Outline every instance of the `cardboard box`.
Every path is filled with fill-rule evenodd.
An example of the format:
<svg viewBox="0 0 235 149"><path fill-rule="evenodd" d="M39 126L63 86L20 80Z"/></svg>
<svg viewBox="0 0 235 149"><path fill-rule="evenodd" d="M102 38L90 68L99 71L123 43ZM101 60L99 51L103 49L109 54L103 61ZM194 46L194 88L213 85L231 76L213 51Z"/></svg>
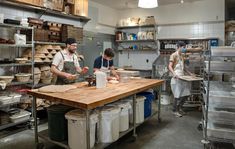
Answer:
<svg viewBox="0 0 235 149"><path fill-rule="evenodd" d="M88 16L88 0L75 0L74 3L74 5L72 9L72 13L73 15L84 16Z"/></svg>

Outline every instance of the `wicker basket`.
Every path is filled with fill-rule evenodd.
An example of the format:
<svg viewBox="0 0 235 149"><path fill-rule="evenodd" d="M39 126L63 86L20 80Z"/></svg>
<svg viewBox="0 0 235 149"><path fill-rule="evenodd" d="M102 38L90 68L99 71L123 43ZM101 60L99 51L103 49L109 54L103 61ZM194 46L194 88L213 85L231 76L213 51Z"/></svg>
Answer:
<svg viewBox="0 0 235 149"><path fill-rule="evenodd" d="M14 76L0 76L0 80L4 81L6 84L10 84L14 78Z"/></svg>
<svg viewBox="0 0 235 149"><path fill-rule="evenodd" d="M30 79L31 74L25 73L19 73L15 75L18 82L28 82Z"/></svg>

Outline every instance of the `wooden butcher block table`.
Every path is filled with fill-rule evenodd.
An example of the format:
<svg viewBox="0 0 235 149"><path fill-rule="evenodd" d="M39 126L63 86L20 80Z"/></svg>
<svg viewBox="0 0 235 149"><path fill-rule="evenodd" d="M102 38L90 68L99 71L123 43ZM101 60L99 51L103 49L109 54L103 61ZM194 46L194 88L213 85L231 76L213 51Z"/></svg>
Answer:
<svg viewBox="0 0 235 149"><path fill-rule="evenodd" d="M87 129L86 130L86 134L90 134L89 121L89 115L91 110L104 105L132 95L134 95L133 98L134 102L136 99L136 94L145 90L153 88L161 87L163 80L149 79L132 79L127 82L115 84L107 84L107 87L99 89L98 90L95 86L91 87L80 85L80 87L61 93L47 93L41 92L34 90L29 91L28 95L29 94L33 96L33 114L35 122L35 142L38 149L42 145L38 142L38 132L36 114L36 98L40 98L55 102L66 105L82 109L85 111L87 124L86 122ZM69 148L67 144L64 144L60 142L56 142L51 140L47 137L43 137L39 135L42 138L53 143L65 148ZM160 93L159 91L158 104L158 117L160 122ZM133 136L136 136L135 131L137 126L134 122L133 127L129 131L133 130ZM89 135L85 135L87 136L87 144L91 144L90 143L90 139ZM135 108L133 108L133 115L136 113ZM103 148L107 146L99 146L96 148ZM135 121L135 116L134 115L133 120ZM135 107L135 101L133 106ZM91 148L88 145L87 148Z"/></svg>
<svg viewBox="0 0 235 149"><path fill-rule="evenodd" d="M55 102L59 102L59 103L78 108L85 109L93 109L97 107L102 106L111 102L121 99L121 98L129 96L145 90L159 86L164 82L162 80L148 79L134 79L125 83L111 84L107 83L107 87L99 89L96 89L96 87L87 87L87 86L74 89L68 91L63 93L44 93L36 91L31 91L28 93L35 97L49 100Z"/></svg>

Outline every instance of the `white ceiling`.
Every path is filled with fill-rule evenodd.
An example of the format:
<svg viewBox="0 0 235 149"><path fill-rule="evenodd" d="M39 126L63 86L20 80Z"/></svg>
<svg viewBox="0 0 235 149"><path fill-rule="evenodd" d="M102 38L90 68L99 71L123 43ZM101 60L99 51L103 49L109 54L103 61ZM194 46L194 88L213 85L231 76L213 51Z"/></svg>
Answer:
<svg viewBox="0 0 235 149"><path fill-rule="evenodd" d="M105 5L115 9L119 9L120 11L120 9L137 8L138 6L138 0L90 0L98 3L99 3L103 5ZM176 4L177 2L179 5L181 0L158 0L159 6L172 4ZM199 1L201 0L184 0L185 3Z"/></svg>

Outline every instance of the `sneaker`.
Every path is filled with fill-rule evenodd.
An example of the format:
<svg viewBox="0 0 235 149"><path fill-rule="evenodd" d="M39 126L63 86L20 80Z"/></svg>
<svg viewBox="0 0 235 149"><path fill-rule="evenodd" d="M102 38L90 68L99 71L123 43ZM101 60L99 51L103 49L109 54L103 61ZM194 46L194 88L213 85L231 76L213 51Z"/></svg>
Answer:
<svg viewBox="0 0 235 149"><path fill-rule="evenodd" d="M177 117L182 117L182 115L178 112L173 112L173 114Z"/></svg>
<svg viewBox="0 0 235 149"><path fill-rule="evenodd" d="M187 112L186 112L181 109L180 108L179 113L183 115L187 115Z"/></svg>

